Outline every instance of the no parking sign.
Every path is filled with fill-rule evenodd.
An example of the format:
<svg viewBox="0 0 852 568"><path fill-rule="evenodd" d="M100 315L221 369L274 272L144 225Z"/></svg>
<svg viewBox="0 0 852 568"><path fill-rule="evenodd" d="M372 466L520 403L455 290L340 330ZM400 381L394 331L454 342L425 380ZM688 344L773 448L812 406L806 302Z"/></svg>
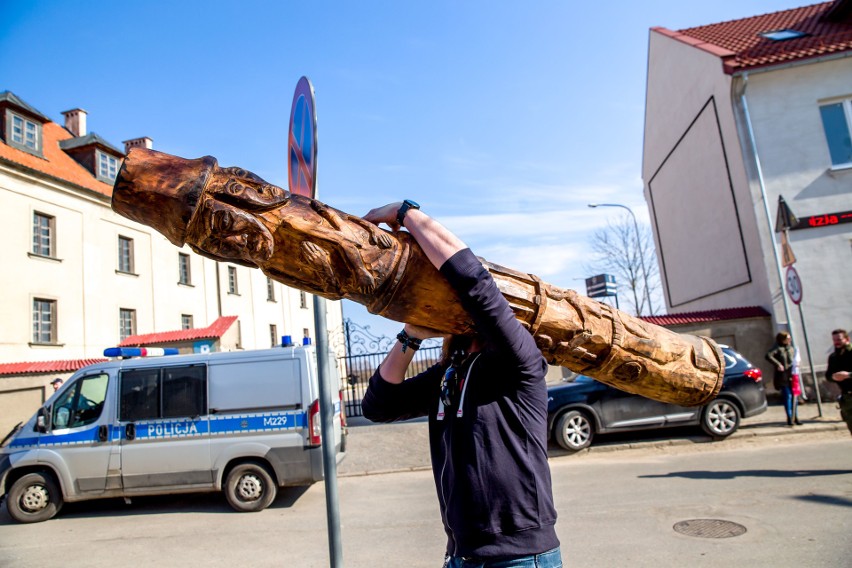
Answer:
<svg viewBox="0 0 852 568"><path fill-rule="evenodd" d="M793 266L788 266L786 274L786 290L791 300L798 305L802 300L803 295L802 284L798 274Z"/></svg>

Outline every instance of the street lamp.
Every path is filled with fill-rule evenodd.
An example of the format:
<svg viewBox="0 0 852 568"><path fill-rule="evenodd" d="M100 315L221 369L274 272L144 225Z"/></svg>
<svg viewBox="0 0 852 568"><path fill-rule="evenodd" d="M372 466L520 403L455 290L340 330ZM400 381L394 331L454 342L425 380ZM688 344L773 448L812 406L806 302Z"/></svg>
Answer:
<svg viewBox="0 0 852 568"><path fill-rule="evenodd" d="M623 204L603 203L591 203L587 206L591 208L602 207L619 207L627 210L632 218L637 238L637 246L639 250L640 262L643 274L645 293L645 297L647 304L649 313L652 313L652 307L649 293L648 276L647 270L644 261L644 252L641 245L641 237L639 232L638 223L634 214L631 208Z"/></svg>

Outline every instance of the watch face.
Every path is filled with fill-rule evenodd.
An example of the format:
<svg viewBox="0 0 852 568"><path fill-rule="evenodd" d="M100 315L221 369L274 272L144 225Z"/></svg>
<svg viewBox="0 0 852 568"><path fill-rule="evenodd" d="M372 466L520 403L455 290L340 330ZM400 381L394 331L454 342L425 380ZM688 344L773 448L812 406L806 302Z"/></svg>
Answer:
<svg viewBox="0 0 852 568"><path fill-rule="evenodd" d="M420 209L420 205L416 202L412 200L407 199L403 202L407 207L409 209Z"/></svg>

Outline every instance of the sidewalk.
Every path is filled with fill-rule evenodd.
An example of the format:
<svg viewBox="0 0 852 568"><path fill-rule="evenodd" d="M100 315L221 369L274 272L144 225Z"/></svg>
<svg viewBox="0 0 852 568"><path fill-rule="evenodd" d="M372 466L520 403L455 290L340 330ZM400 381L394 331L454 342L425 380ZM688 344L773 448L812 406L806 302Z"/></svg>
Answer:
<svg viewBox="0 0 852 568"><path fill-rule="evenodd" d="M428 441L428 427L425 419L391 424L374 424L360 417L349 418L349 429L346 457L338 466L339 477L377 474L401 471L427 470L431 468ZM785 411L781 405L770 405L766 412L743 420L738 430L730 438L790 435L839 430L846 431L846 425L840 418L836 403L832 401L822 401L823 416L819 417L818 405L813 401L799 406L798 414L803 426L787 427ZM702 433L698 426L685 435L682 428L668 438L665 429L657 430L653 433L619 434L615 440L601 439L583 452L610 452L636 448L659 447L710 442L710 438ZM549 452L551 459L569 454L551 444Z"/></svg>

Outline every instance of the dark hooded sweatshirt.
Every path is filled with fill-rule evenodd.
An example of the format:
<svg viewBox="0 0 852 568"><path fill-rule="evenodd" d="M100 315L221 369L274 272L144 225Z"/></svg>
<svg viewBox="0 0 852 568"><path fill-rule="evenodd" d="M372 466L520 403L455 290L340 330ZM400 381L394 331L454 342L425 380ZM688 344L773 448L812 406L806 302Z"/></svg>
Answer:
<svg viewBox="0 0 852 568"><path fill-rule="evenodd" d="M384 381L378 370L372 377L362 403L363 415L372 421L387 422L428 415L432 467L444 525L448 538L447 553L451 555L487 559L506 558L541 553L560 546L554 528L556 519L547 454L547 393L545 379L547 365L529 332L523 328L488 272L468 248L453 255L441 268L441 272L459 294L479 333L486 338L487 349L469 356L459 373L465 379L456 403L445 409L440 402L441 382L445 369L437 365L397 385Z"/></svg>

